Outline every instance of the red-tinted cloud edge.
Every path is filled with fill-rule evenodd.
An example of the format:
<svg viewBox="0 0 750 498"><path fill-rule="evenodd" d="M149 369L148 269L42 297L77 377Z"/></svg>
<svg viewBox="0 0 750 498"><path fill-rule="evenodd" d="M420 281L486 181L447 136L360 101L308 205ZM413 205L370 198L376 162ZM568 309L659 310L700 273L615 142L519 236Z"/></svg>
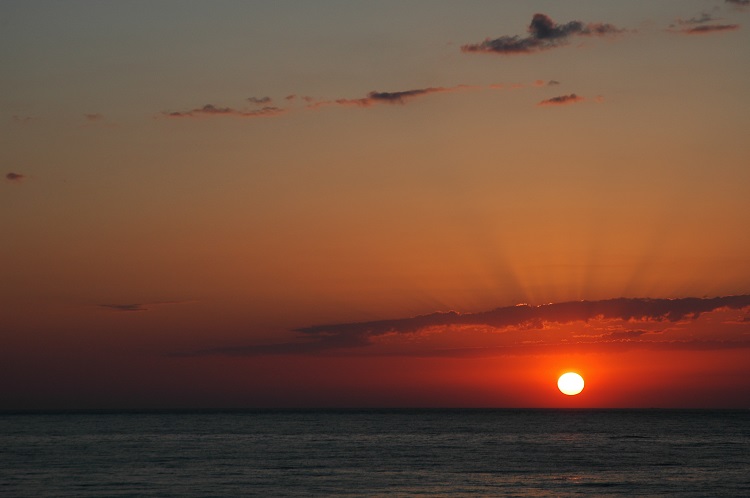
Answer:
<svg viewBox="0 0 750 498"><path fill-rule="evenodd" d="M422 316L365 322L316 325L296 329L298 340L284 343L218 348L171 354L169 356L202 356L223 355L236 356L297 355L355 354L367 354L366 347L374 344L374 340L383 336L415 334L421 331L439 328L485 327L499 332L511 329L541 330L546 324L562 325L580 321L601 320L618 320L630 323L658 322L669 324L695 320L703 314L722 309L739 310L750 310L750 294L709 298L652 299L648 298L623 298L595 301L575 301L534 306L526 305L503 307L491 311L476 313L438 312ZM531 353L538 350L552 351L556 348L578 348L583 350L600 348L604 345L611 349L629 349L637 347L651 349L705 349L750 348L750 341L696 340L676 340L640 341L641 331L624 330L571 343L539 344L516 344L501 346L443 349L403 353L409 356L465 356L495 354L502 352Z"/></svg>

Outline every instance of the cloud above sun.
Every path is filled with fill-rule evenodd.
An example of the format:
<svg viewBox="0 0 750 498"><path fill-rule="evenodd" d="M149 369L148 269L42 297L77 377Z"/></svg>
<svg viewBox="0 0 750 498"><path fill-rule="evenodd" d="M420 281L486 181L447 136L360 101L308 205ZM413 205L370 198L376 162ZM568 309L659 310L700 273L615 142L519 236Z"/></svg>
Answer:
<svg viewBox="0 0 750 498"><path fill-rule="evenodd" d="M650 349L705 349L750 348L750 324L746 321L750 310L750 294L710 298L653 299L647 298L623 298L595 301L576 301L533 306L525 304L476 313L438 312L421 316L384 320L307 326L295 330L296 340L280 343L243 346L232 346L175 354L173 356L246 355L324 355L339 354L429 356L475 356L505 354L533 354L552 349L588 350L645 348Z"/></svg>
<svg viewBox="0 0 750 498"><path fill-rule="evenodd" d="M527 30L529 34L525 38L517 35L504 35L494 39L488 38L481 42L472 44L466 44L461 47L461 51L467 53L485 53L506 55L527 54L560 47L568 44L571 37L580 36L607 36L622 33L627 31L608 23L584 23L580 21L571 21L564 24L558 24L545 14L537 13L533 17Z"/></svg>

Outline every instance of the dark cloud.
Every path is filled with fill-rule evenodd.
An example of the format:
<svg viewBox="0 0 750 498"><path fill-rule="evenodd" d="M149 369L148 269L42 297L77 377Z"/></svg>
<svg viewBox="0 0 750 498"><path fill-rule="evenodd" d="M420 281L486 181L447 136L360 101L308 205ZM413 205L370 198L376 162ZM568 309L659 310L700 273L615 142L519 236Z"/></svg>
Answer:
<svg viewBox="0 0 750 498"><path fill-rule="evenodd" d="M704 24L688 27L672 31L679 33L690 35L708 34L710 33L732 31L739 29L741 25L735 24L714 25Z"/></svg>
<svg viewBox="0 0 750 498"><path fill-rule="evenodd" d="M460 314L455 312L439 313L403 319L346 324L313 326L299 329L296 331L314 335L324 333L334 334L346 331L364 332L368 334L381 335L388 332L410 333L429 326L444 325L486 325L498 328L536 324L543 322L565 323L596 318L628 320L648 320L676 322L688 318L695 318L701 314L725 307L735 309L750 307L750 295L740 295L714 298L653 299L643 298L622 298L598 301L577 301L542 305L538 306L522 305L499 308L491 311L471 314Z"/></svg>
<svg viewBox="0 0 750 498"><path fill-rule="evenodd" d="M725 0L725 3L728 3L741 6L746 6L750 5L750 0Z"/></svg>
<svg viewBox="0 0 750 498"><path fill-rule="evenodd" d="M702 314L722 309L750 309L750 294L712 298L655 299L643 298L621 298L597 301L578 301L532 306L526 304L499 308L491 311L476 313L439 312L415 317L364 322L317 325L296 329L298 336L296 341L274 344L219 348L179 354L175 356L306 354L332 354L343 351L351 352L371 345L379 338L389 336L403 336L442 328L462 330L467 327L481 327L497 331L520 330L542 330L546 324L567 324L580 321L601 320L614 320L645 323L654 322L676 323L696 319ZM615 330L581 343L588 344L633 342L648 331L642 330ZM725 346L719 341L708 341L702 346L689 341L664 341L645 345L651 348L668 348L677 344L677 348L694 348L737 347L737 342L728 341ZM469 347L469 354L483 354L508 347L529 349L553 347L549 344L523 342L501 347ZM431 350L423 354L440 356L442 353ZM554 347L566 347L571 344L556 342ZM411 351L409 355L421 355L420 351Z"/></svg>
<svg viewBox="0 0 750 498"><path fill-rule="evenodd" d="M88 114L84 114L84 117L89 121L99 121L103 119L103 115L99 113L92 113Z"/></svg>
<svg viewBox="0 0 750 498"><path fill-rule="evenodd" d="M647 331L641 330L629 330L625 331L617 331L608 333L603 335L602 337L607 339L614 340L634 339L639 337L648 332Z"/></svg>
<svg viewBox="0 0 750 498"><path fill-rule="evenodd" d="M563 105L576 103L584 100L584 98L574 94L559 96L544 100L538 103L537 105L542 106Z"/></svg>
<svg viewBox="0 0 750 498"><path fill-rule="evenodd" d="M383 103L388 104L405 104L406 100L436 92L446 91L442 88L425 88L423 89L417 89L393 92L384 92L372 91L368 93L366 97L355 99L338 99L332 102L322 102L311 104L311 107L315 107L321 104L326 105L334 104L348 106L369 107L374 105Z"/></svg>
<svg viewBox="0 0 750 498"><path fill-rule="evenodd" d="M338 99L331 101L321 101L309 103L308 108L312 109L332 105L364 107L370 107L377 104L397 104L402 105L412 99L434 93L443 93L467 90L473 88L467 85L458 85L453 87L430 87L426 88L392 92L386 92L372 91L368 93L366 97L354 99Z"/></svg>
<svg viewBox="0 0 750 498"><path fill-rule="evenodd" d="M521 54L525 54L557 47L567 44L568 40L571 36L605 36L620 33L626 31L607 23L585 23L578 21L573 21L563 24L556 24L548 15L537 13L533 17L528 29L529 35L525 37L513 36L503 36L493 39L488 38L479 43L462 45L461 50L468 53Z"/></svg>
<svg viewBox="0 0 750 498"><path fill-rule="evenodd" d="M26 177L22 174L13 172L10 172L5 175L6 180L13 182L19 182L23 181Z"/></svg>
<svg viewBox="0 0 750 498"><path fill-rule="evenodd" d="M262 98L254 97L250 97L246 99L249 102L253 104L260 105L268 104L272 102L272 100L270 97L266 96L267 97L260 97Z"/></svg>
<svg viewBox="0 0 750 498"><path fill-rule="evenodd" d="M231 116L247 118L260 117L266 117L275 116L285 112L285 110L274 106L267 106L259 109L251 110L240 110L228 107L218 107L211 104L207 104L202 107L186 111L166 111L161 114L171 118L194 118L218 116Z"/></svg>

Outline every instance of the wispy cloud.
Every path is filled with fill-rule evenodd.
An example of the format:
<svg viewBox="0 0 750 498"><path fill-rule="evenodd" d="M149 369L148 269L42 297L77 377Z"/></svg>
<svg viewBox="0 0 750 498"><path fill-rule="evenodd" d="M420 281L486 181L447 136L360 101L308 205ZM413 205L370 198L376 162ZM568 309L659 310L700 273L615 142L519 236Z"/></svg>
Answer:
<svg viewBox="0 0 750 498"><path fill-rule="evenodd" d="M677 25L689 25L704 24L710 22L716 21L718 20L709 13L703 12L698 16L687 19L678 18L676 22ZM674 27L674 25L671 26Z"/></svg>
<svg viewBox="0 0 750 498"><path fill-rule="evenodd" d="M750 347L750 341L728 341L724 338L676 337L641 343L642 337L650 332L642 327L657 325L664 328L697 321L702 315L720 310L747 310L750 306L750 294L710 298L653 299L645 298L621 298L597 301L576 301L533 306L524 304L477 313L438 312L420 316L378 321L316 325L296 329L297 340L283 343L217 348L177 354L175 356L235 355L332 354L341 352L366 354L365 349L391 339L414 337L422 335L433 336L439 332L467 334L481 330L483 338L493 331L492 337L507 337L501 346L496 343L468 348L481 349L486 353L505 348L520 348L528 351L543 348L580 346L586 348L600 344L633 345L659 349L689 349L739 347ZM593 320L605 323L604 331L589 335L586 339L571 341L569 336L552 338L544 332L578 322L588 327ZM424 355L467 354L466 347L449 353L443 348L424 351L412 349L407 354ZM640 329L632 330L633 323L642 324Z"/></svg>
<svg viewBox="0 0 750 498"><path fill-rule="evenodd" d="M514 83L510 84L498 83L483 86L463 84L447 87L431 87L389 92L371 91L365 97L357 98L341 98L330 100L308 101L307 109L317 109L328 106L342 106L368 108L381 104L404 105L415 99L438 93L451 93L469 91L494 90L508 90L524 88L560 85L559 81L553 80L547 81L539 80L529 83Z"/></svg>
<svg viewBox="0 0 750 498"><path fill-rule="evenodd" d="M287 110L273 106L267 106L259 109L247 110L242 110L229 107L220 107L210 104L204 106L186 111L164 111L161 115L171 118L199 118L214 117L229 116L246 118L267 117L276 116L285 112Z"/></svg>
<svg viewBox="0 0 750 498"><path fill-rule="evenodd" d="M141 312L148 311L154 307L158 306L180 304L184 304L192 301L163 301L161 302L139 303L115 304L99 304L98 307L117 312Z"/></svg>
<svg viewBox="0 0 750 498"><path fill-rule="evenodd" d="M263 105L270 104L272 101L271 97L266 96L264 97L250 97L246 99L249 102L256 105Z"/></svg>
<svg viewBox="0 0 750 498"><path fill-rule="evenodd" d="M461 50L466 53L517 54L526 54L559 47L567 44L570 37L575 36L603 36L616 34L627 31L608 23L584 23L580 21L573 21L563 24L557 24L546 14L536 13L533 17L528 29L529 35L525 37L504 35L494 39L488 38L479 43L462 45Z"/></svg>
<svg viewBox="0 0 750 498"><path fill-rule="evenodd" d="M740 24L701 24L699 25L688 25L678 29L671 29L670 31L682 34L691 35L709 34L712 33L734 31L740 29Z"/></svg>
<svg viewBox="0 0 750 498"><path fill-rule="evenodd" d="M413 99L435 93L441 93L463 91L469 90L477 87L472 87L468 85L459 85L451 87L429 87L425 88L391 92L370 91L365 97L352 99L342 98L333 100L312 102L307 107L313 109L321 107L333 105L363 107L370 107L379 104L397 104L402 105Z"/></svg>
<svg viewBox="0 0 750 498"><path fill-rule="evenodd" d="M142 304L101 304L100 307L120 312L138 312L147 311L148 308Z"/></svg>
<svg viewBox="0 0 750 498"><path fill-rule="evenodd" d="M19 124L21 125L30 123L38 120L39 118L36 116L28 116L16 115L12 115L11 119L13 123Z"/></svg>
<svg viewBox="0 0 750 498"><path fill-rule="evenodd" d="M286 95L283 100L288 103L288 107L271 106L267 105L256 109L239 109L231 107L222 107L211 104L207 104L201 107L183 111L163 111L160 116L171 118L241 117L246 118L275 116L295 110L295 103L301 101L304 108L313 110L333 106L368 108L383 104L388 105L404 105L412 101L432 94L487 90L508 90L524 88L553 86L561 84L556 80L537 80L530 83L517 83L509 84L499 83L481 86L477 85L460 84L448 87L431 87L394 91L371 91L363 97L353 98L317 99L307 95L299 96L295 94ZM247 101L255 105L262 105L273 101L272 97L248 97ZM99 119L92 116L91 120Z"/></svg>
<svg viewBox="0 0 750 498"><path fill-rule="evenodd" d="M104 117L102 114L98 113L87 113L83 115L87 120L92 122L101 121Z"/></svg>
<svg viewBox="0 0 750 498"><path fill-rule="evenodd" d="M23 181L26 177L25 175L19 173L11 172L10 172L5 175L5 177L7 181L19 183Z"/></svg>
<svg viewBox="0 0 750 498"><path fill-rule="evenodd" d="M750 5L750 0L725 0L725 3L733 4L735 5L742 6L746 6Z"/></svg>
<svg viewBox="0 0 750 498"><path fill-rule="evenodd" d="M543 100L536 105L541 106L555 106L572 104L580 102L586 99L575 94L570 94L554 97L549 99Z"/></svg>

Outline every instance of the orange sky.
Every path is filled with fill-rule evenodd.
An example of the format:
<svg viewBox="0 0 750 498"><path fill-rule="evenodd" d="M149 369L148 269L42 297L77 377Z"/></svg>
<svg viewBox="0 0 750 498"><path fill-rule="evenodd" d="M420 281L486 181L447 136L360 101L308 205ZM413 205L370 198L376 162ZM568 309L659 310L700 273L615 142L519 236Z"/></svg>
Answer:
<svg viewBox="0 0 750 498"><path fill-rule="evenodd" d="M324 1L312 5L282 2L136 5L39 1L0 4L0 62L6 75L0 83L0 409L301 406L674 407L750 407L750 207L746 188L750 184L749 7L738 1L686 0L645 5L613 1L548 2L434 1L359 3ZM557 392L556 377L569 368L587 379L583 394L570 398Z"/></svg>

